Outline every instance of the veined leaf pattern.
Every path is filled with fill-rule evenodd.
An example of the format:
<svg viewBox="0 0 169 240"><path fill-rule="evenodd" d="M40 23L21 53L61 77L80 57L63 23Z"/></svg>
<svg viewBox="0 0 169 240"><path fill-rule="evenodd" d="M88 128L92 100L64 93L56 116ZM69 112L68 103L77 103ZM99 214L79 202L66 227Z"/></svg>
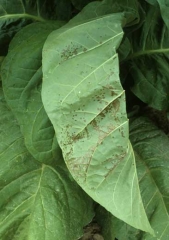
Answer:
<svg viewBox="0 0 169 240"><path fill-rule="evenodd" d="M121 41L123 34L121 27L123 16L122 14L113 14L98 18L79 24L68 24L50 34L44 46L43 53L43 68L44 80L42 86L42 99L47 113L53 124L59 144L62 149L65 161L73 177L88 194L113 214L119 218L137 228L147 231L152 232L146 217L140 196L137 177L133 150L129 141L128 130L128 120L126 115L124 90L122 88L119 79L119 67L118 58L116 51Z"/></svg>
<svg viewBox="0 0 169 240"><path fill-rule="evenodd" d="M168 137L151 122L145 117L141 117L131 122L130 129L130 138L135 152L137 167L138 177L143 201L147 215L150 221L151 225L155 230L156 239L161 240L166 240L169 235L169 193L167 180L169 177L169 148L168 150L169 141ZM150 240L154 239L151 235L141 232L139 236L141 240Z"/></svg>
<svg viewBox="0 0 169 240"><path fill-rule="evenodd" d="M159 9L158 4L154 6L148 4L145 2L141 3L143 7L145 16L144 17L144 21L141 27L131 34L129 38L131 46L131 51L128 57L124 61L127 65L124 66L128 70L130 81L135 82L131 88L133 92L137 97L150 106L156 109L161 110L167 110L169 107L169 83L168 85L169 80L168 76L169 76L168 66L169 62L169 44L168 40L169 34L169 26L164 22Z"/></svg>
<svg viewBox="0 0 169 240"><path fill-rule="evenodd" d="M71 239L77 239L82 236L83 226L89 223L93 216L93 201L81 189L71 177L66 167L62 163L62 166L56 165L51 166L39 163L33 158L24 145L23 137L20 131L19 126L12 113L7 106L1 88L0 91L0 170L0 240L15 239L44 240L49 239L51 240L59 238L60 240ZM56 157L56 161L60 159L60 152Z"/></svg>
<svg viewBox="0 0 169 240"><path fill-rule="evenodd" d="M48 20L60 20L62 21L69 20L71 13L71 2L66 0L51 0L49 5L49 1L45 0L9 0L11 1L4 0L0 0L0 55L6 55L7 53L8 47L11 40L17 32L27 25L33 22L44 22ZM64 3L64 9L63 6L63 1Z"/></svg>
<svg viewBox="0 0 169 240"><path fill-rule="evenodd" d="M14 37L10 45L8 54L3 62L2 69L2 82L5 95L8 105L10 106L20 125L21 131L23 133L26 146L36 160L50 164L56 157L56 153L59 148L53 127L44 109L41 98L42 72L42 51L43 45L49 33L53 30L58 28L62 25L59 21L54 23L34 23L25 27Z"/></svg>

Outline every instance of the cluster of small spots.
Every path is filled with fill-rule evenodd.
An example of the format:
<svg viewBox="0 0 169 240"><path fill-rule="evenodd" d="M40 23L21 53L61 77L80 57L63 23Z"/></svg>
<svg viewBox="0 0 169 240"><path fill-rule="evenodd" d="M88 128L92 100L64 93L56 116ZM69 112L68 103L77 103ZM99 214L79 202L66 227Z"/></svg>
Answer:
<svg viewBox="0 0 169 240"><path fill-rule="evenodd" d="M72 43L74 42L71 42L70 45L66 46L66 48L62 50L61 54L61 58L64 60L67 60L72 57L78 55L76 54L82 53L87 51L87 48L79 45L79 47L77 44L77 46Z"/></svg>

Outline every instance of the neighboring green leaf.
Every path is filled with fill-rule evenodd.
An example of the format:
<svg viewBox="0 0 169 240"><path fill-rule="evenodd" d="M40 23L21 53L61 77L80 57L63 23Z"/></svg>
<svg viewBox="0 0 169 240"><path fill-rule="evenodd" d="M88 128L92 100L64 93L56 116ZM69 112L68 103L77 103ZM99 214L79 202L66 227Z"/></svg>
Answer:
<svg viewBox="0 0 169 240"><path fill-rule="evenodd" d="M141 190L143 202L151 224L154 229L156 229L156 237L152 238L153 237L140 231L136 230L123 222L112 216L113 225L116 232L116 238L119 240L148 240L152 239L157 240L164 240L168 238L169 232L168 220L169 214L169 205L165 199L167 198L168 191L165 181L169 175L166 170L168 168L167 163L168 145L169 141L165 134L160 130L159 130L146 118L141 118L136 120L131 124L132 132L132 138L137 141L133 141L135 149L136 149L135 153L136 159L137 169L139 176L140 190ZM166 164L161 164L161 162L166 162ZM167 194L166 194L162 191L167 191ZM154 172L158 172L158 174L154 174ZM146 144L148 147L144 148ZM139 155L137 151L141 153ZM160 153L163 152L163 154Z"/></svg>
<svg viewBox="0 0 169 240"><path fill-rule="evenodd" d="M168 188L169 168L169 140L167 136L160 130L155 127L152 122L145 117L141 117L131 122L130 127L131 129L130 134L133 146L135 151L136 163L139 181L140 188L144 206L148 215L150 223L155 230L156 237L152 237L151 235L135 229L116 218L112 215L101 208L99 208L99 213L97 216L97 220L101 219L100 222L103 227L104 232L106 229L108 234L112 231L115 235L117 240L164 240L168 239L169 233L169 192ZM101 218L100 212L105 216ZM104 222L108 228L104 228ZM111 237L105 238L105 240L111 239Z"/></svg>
<svg viewBox="0 0 169 240"><path fill-rule="evenodd" d="M140 240L143 238L140 238L140 234L142 234L142 232L138 230L137 230L129 225L125 223L117 218L113 217L115 216L110 216L109 222L111 222L108 224L112 224L113 228L114 229L116 238L114 239L123 240ZM156 237L151 236L152 238L152 240L157 240Z"/></svg>
<svg viewBox="0 0 169 240"><path fill-rule="evenodd" d="M168 15L169 11L169 1L167 0L157 0L157 1L159 4L161 12L162 17L164 21L167 26L168 30L169 28L169 19Z"/></svg>
<svg viewBox="0 0 169 240"><path fill-rule="evenodd" d="M153 5L157 4L157 0L144 0L147 2ZM142 0L140 0L140 1L141 1Z"/></svg>
<svg viewBox="0 0 169 240"><path fill-rule="evenodd" d="M46 163L50 163L54 159L55 159L58 146L53 127L44 109L41 99L42 70L41 68L42 62L42 47L48 35L51 31L60 27L62 23L56 22L55 24L47 23L34 23L21 30L13 39L10 45L9 52L2 65L2 79L5 96L8 103L15 115L19 123L22 132L24 136L26 146L36 160Z"/></svg>
<svg viewBox="0 0 169 240"><path fill-rule="evenodd" d="M144 240L157 239L164 240L168 239L169 233L169 190L168 186L169 172L169 140L167 135L166 135L149 121L146 117L142 117L133 121L130 126L130 136L134 149L136 153L136 157L137 169L140 187L142 197L146 212L150 221L151 225L155 230L156 238L152 238L149 234L144 233L140 233L138 240Z"/></svg>
<svg viewBox="0 0 169 240"><path fill-rule="evenodd" d="M95 0L71 0L72 3L76 9L80 10L84 7L91 2L95 1L96 2Z"/></svg>
<svg viewBox="0 0 169 240"><path fill-rule="evenodd" d="M138 22L139 18L138 11L138 5L137 0L105 0L101 1L95 1L90 3L82 9L83 10L72 19L71 18L70 23L75 23L87 20L101 16L103 16L107 14L118 13L120 12L125 14L126 18L125 20L126 20L125 24L132 25Z"/></svg>
<svg viewBox="0 0 169 240"><path fill-rule="evenodd" d="M67 239L76 240L82 235L82 228L93 218L92 202L89 198L73 180L69 175L69 173L66 168L60 167L55 168L47 165L41 164L34 160L25 147L23 139L16 121L13 116L13 115L7 107L1 89L0 92L0 170L0 240L21 240L25 239L34 240L52 240L56 239L63 240Z"/></svg>
<svg viewBox="0 0 169 240"><path fill-rule="evenodd" d="M53 7L50 2L50 5L49 5L49 1L46 0L45 3L46 1L46 6L51 6L50 7L50 8L53 12L53 14L56 14L58 20L69 21L72 16L72 9L71 0L52 0L53 2Z"/></svg>
<svg viewBox="0 0 169 240"><path fill-rule="evenodd" d="M168 28L169 30L169 20L168 16L169 10L169 1L167 0L145 0L151 4L155 5L159 4L161 12L161 15L164 21Z"/></svg>
<svg viewBox="0 0 169 240"><path fill-rule="evenodd" d="M127 65L124 65L124 69L128 69L130 75L129 75L128 79L133 80L134 84L132 88L133 93L144 102L148 104L152 107L159 110L165 110L169 108L169 67L168 69L169 61L169 30L163 21L161 17L160 10L158 6L153 6L148 4L144 2L143 6L146 13L144 23L141 28L134 32L129 38L132 48L131 52L127 59L125 59Z"/></svg>
<svg viewBox="0 0 169 240"><path fill-rule="evenodd" d="M104 240L115 240L115 232L114 223L113 221L115 217L113 217L113 216L110 212L106 211L103 207L99 206L96 209L96 219L97 223L101 226L101 233L104 238Z"/></svg>
<svg viewBox="0 0 169 240"><path fill-rule="evenodd" d="M119 67L118 58L116 51L121 41L123 34L121 27L123 16L122 14L112 14L76 25L68 24L50 34L44 46L43 53L43 68L44 80L42 86L42 99L48 115L52 122L55 129L58 141L62 149L65 161L70 171L74 178L85 191L96 201L103 205L106 209L119 218L137 228L151 232L151 228L147 220L141 200L138 184L133 151L128 138L128 120L126 114L125 95L119 80Z"/></svg>
<svg viewBox="0 0 169 240"><path fill-rule="evenodd" d="M20 0L12 0L8 1L4 0L0 0L0 55L2 54L6 54L7 52L8 47L9 43L15 34L25 26L35 21L38 21L43 22L47 20L45 19L69 20L70 19L71 9L71 2L68 0L52 0L48 1L44 0L26 0L28 1ZM64 4L64 9L63 6L63 2Z"/></svg>

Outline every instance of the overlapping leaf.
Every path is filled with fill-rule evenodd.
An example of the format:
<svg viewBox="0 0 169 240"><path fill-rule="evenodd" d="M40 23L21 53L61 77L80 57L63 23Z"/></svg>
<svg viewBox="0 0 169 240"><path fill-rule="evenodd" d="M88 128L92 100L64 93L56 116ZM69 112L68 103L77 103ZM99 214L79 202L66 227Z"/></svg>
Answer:
<svg viewBox="0 0 169 240"><path fill-rule="evenodd" d="M95 0L71 0L72 4L76 7L76 9L82 10L81 9L89 3Z"/></svg>
<svg viewBox="0 0 169 240"><path fill-rule="evenodd" d="M48 117L44 109L41 99L42 70L41 68L42 62L42 47L49 33L53 30L61 26L61 22L56 24L46 23L35 23L28 26L23 29L15 36L10 45L10 48L8 54L3 63L2 70L2 75L3 87L5 94L6 100L14 113L20 125L25 141L26 146L33 156L36 159L42 162L51 162L56 157L55 154L58 146L54 130Z"/></svg>
<svg viewBox="0 0 169 240"><path fill-rule="evenodd" d="M136 155L138 174L140 184L140 188L144 205L152 226L156 231L155 233L158 239L162 240L166 240L169 235L169 191L168 187L169 169L169 139L162 131L157 129L150 121L143 117L138 119L131 123L131 127L130 136ZM142 238L138 239L144 239L149 240L153 237L142 232Z"/></svg>
<svg viewBox="0 0 169 240"><path fill-rule="evenodd" d="M47 165L41 164L34 160L25 147L23 142L23 138L20 132L17 122L6 105L3 97L2 90L0 90L0 168L0 240L14 239L21 240L25 239L34 240L51 240L58 239L63 240L67 239L76 240L82 235L82 229L91 219L93 215L92 208L92 202L89 198L72 179L65 167L59 167L55 168Z"/></svg>
<svg viewBox="0 0 169 240"><path fill-rule="evenodd" d="M144 25L136 31L131 35L130 40L132 51L128 58L124 60L128 63L127 67L125 64L125 69L130 69L130 80L133 79L134 84L132 90L136 96L144 102L149 104L150 106L159 110L165 110L169 108L169 70L168 66L169 62L169 29L163 20L161 16L160 9L158 5L153 6L148 4L145 2L141 3L144 8L145 14Z"/></svg>
<svg viewBox="0 0 169 240"><path fill-rule="evenodd" d="M120 240L126 239L139 240L166 240L169 235L169 196L168 185L167 180L169 176L169 148L168 150L169 141L168 137L151 122L146 117L141 117L132 121L130 128L131 128L131 139L135 152L137 169L139 181L140 188L143 201L147 215L152 226L155 230L156 237L153 238L152 236L146 233L141 232L130 227L125 224L114 219L113 220L116 225L117 229L117 233L116 237Z"/></svg>
<svg viewBox="0 0 169 240"><path fill-rule="evenodd" d="M101 226L102 234L104 238L104 240L115 240L116 232L115 233L116 228L115 227L115 223L114 219L116 219L110 212L106 211L103 207L99 206L96 209L96 219L100 226Z"/></svg>
<svg viewBox="0 0 169 240"><path fill-rule="evenodd" d="M65 161L71 173L75 179L80 185L91 197L102 205L113 214L119 218L137 228L151 232L151 228L146 217L140 196L133 152L128 137L128 122L125 107L125 96L119 80L119 75L118 57L116 53L116 49L119 45L123 34L121 27L123 16L122 14L112 14L76 25L68 24L50 34L45 44L43 51L43 67L44 79L42 87L42 99L46 110L54 126L59 143L62 149Z"/></svg>
<svg viewBox="0 0 169 240"><path fill-rule="evenodd" d="M169 8L169 2L166 0L145 0L151 4L156 5L158 5L159 3L161 14L161 15L168 28L169 28L169 20L168 16Z"/></svg>
<svg viewBox="0 0 169 240"><path fill-rule="evenodd" d="M138 5L137 0L104 0L102 1L95 1L90 3L82 9L82 11L69 21L71 22L69 23L75 23L101 16L104 16L105 14L120 13L118 12L124 13L125 16L126 14L126 20L125 18L126 23L124 24L132 25L138 22L139 18L138 9Z"/></svg>
<svg viewBox="0 0 169 240"><path fill-rule="evenodd" d="M9 43L12 38L15 34L25 26L35 21L38 21L43 22L47 19L69 20L71 12L71 2L68 0L51 0L49 5L49 1L45 0L26 0L28 1L20 0L12 0L8 1L4 0L0 0L0 54L6 54Z"/></svg>

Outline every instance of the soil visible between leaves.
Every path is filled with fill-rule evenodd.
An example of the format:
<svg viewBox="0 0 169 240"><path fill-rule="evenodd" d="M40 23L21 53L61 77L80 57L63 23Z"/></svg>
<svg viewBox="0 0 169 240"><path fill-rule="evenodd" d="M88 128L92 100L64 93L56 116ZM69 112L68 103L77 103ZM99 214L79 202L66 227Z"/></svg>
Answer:
<svg viewBox="0 0 169 240"><path fill-rule="evenodd" d="M95 222L91 222L91 223L84 227L84 233L83 237L78 240L104 240L103 236L101 234L101 229L99 225Z"/></svg>

